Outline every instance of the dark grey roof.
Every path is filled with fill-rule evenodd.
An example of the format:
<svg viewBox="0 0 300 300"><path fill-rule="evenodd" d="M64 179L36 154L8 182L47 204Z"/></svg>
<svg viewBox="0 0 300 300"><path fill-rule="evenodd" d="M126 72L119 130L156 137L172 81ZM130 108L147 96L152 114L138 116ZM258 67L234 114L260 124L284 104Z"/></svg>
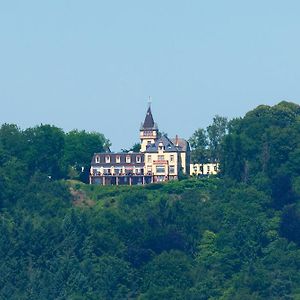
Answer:
<svg viewBox="0 0 300 300"><path fill-rule="evenodd" d="M123 152L119 153L95 153L93 156L91 163L92 166L110 166L114 165L115 166L134 166L132 165L139 166L144 166L144 154L142 153L134 152L126 153ZM130 156L131 160L129 164L126 161L126 156ZM110 160L107 164L105 159L106 155L110 157ZM140 158L140 163L136 163L136 157L139 156ZM118 164L115 157L119 156L120 157L120 161ZM96 157L98 157L100 162L96 162Z"/></svg>
<svg viewBox="0 0 300 300"><path fill-rule="evenodd" d="M179 138L172 138L171 140L174 145L178 144L178 150L181 151L185 152L190 150L189 144L185 139Z"/></svg>
<svg viewBox="0 0 300 300"><path fill-rule="evenodd" d="M164 151L167 152L177 152L178 150L172 142L167 136L163 136L157 140L154 144L150 144L150 145L146 147L146 152L158 152L159 147L159 143L160 145L162 143L164 147Z"/></svg>
<svg viewBox="0 0 300 300"><path fill-rule="evenodd" d="M141 127L141 129L157 129L157 125L154 121L153 116L151 111L151 107L149 105L149 108L148 108L144 122Z"/></svg>

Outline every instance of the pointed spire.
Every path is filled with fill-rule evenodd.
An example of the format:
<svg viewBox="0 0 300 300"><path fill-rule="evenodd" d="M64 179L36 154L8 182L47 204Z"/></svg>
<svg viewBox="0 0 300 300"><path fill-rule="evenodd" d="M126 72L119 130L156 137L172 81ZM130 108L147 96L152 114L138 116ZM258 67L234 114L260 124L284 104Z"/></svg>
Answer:
<svg viewBox="0 0 300 300"><path fill-rule="evenodd" d="M151 105L149 105L146 115L143 125L143 128L146 129L151 129L155 127L155 125L151 110Z"/></svg>

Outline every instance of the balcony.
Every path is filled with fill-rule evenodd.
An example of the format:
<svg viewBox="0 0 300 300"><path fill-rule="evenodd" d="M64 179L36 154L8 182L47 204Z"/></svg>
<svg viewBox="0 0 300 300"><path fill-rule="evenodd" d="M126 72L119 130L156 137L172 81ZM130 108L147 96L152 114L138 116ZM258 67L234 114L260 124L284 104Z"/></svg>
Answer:
<svg viewBox="0 0 300 300"><path fill-rule="evenodd" d="M153 160L153 164L158 164L163 165L168 164L168 160Z"/></svg>

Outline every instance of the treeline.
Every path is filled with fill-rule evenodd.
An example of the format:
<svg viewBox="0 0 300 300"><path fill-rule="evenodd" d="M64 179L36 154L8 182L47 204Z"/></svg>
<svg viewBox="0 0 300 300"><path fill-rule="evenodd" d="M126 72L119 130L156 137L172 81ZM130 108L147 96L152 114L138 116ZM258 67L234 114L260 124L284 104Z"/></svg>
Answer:
<svg viewBox="0 0 300 300"><path fill-rule="evenodd" d="M29 140L14 144L14 139L7 139L7 147L1 137L0 186L0 266L0 298L7 299L214 299L300 299L300 212L299 208L300 186L300 107L292 103L282 102L272 107L261 106L247 113L245 117L229 121L224 132L216 144L222 172L218 177L199 180L191 179L142 187L107 187L78 184L52 179L63 177L51 172L50 163L43 169L38 158L35 164L27 153L31 152ZM17 145L26 147L22 154L18 154ZM66 134L64 134L64 153L67 147ZM25 133L16 128L16 132L24 138ZM75 159L68 166L74 166ZM60 162L64 161L62 152ZM103 145L108 142L104 138Z"/></svg>
<svg viewBox="0 0 300 300"><path fill-rule="evenodd" d="M54 126L46 125L42 125L22 130L14 124L5 124L0 127L0 149L1 165L4 166L9 162L9 167L15 169L16 172L20 172L20 177L24 176L24 171L27 176L31 176L38 171L43 173L54 179L67 178L79 178L85 182L87 174L80 174L85 170L88 174L91 158L95 152L107 150L110 145L109 140L104 137L104 135L99 133L74 130L66 133L61 129Z"/></svg>
<svg viewBox="0 0 300 300"><path fill-rule="evenodd" d="M221 177L249 184L266 193L272 198L272 207L283 210L284 217L281 226L281 232L287 237L300 244L300 212L298 204L300 193L300 106L294 103L284 101L274 106L261 105L249 112L242 118L233 119L229 121L225 117L216 116L212 124L205 129L199 128L190 139L192 150L192 156L195 161L204 162L208 160L216 160L220 162L221 172Z"/></svg>
<svg viewBox="0 0 300 300"><path fill-rule="evenodd" d="M300 244L300 212L299 208L300 192L300 106L294 103L282 102L272 107L263 105L246 114L245 118L233 120L229 133L225 138L222 147L223 147L222 162L221 166L223 175L234 180L252 185L271 196L273 208L283 210L283 215L281 223L281 233L290 240Z"/></svg>
<svg viewBox="0 0 300 300"><path fill-rule="evenodd" d="M228 133L228 129L230 125L227 118L216 115L213 119L213 123L205 128L207 129L201 128L197 129L189 139L191 150L191 159L192 163L200 163L215 162L219 162L221 158L221 152L222 148L221 144L225 135Z"/></svg>

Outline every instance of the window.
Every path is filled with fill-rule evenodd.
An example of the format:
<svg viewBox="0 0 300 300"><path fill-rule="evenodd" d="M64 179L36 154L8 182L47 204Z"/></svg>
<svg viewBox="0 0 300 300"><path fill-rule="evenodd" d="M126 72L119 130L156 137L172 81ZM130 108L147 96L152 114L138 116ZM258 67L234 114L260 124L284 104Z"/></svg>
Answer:
<svg viewBox="0 0 300 300"><path fill-rule="evenodd" d="M148 155L147 160L148 163L151 163L151 155Z"/></svg>
<svg viewBox="0 0 300 300"><path fill-rule="evenodd" d="M108 154L105 158L105 162L108 163L110 163L110 156Z"/></svg>
<svg viewBox="0 0 300 300"><path fill-rule="evenodd" d="M126 163L130 163L131 162L131 158L128 154L126 157Z"/></svg>
<svg viewBox="0 0 300 300"><path fill-rule="evenodd" d="M217 172L217 165L214 166L214 171Z"/></svg>
<svg viewBox="0 0 300 300"><path fill-rule="evenodd" d="M141 156L137 155L139 156L136 156L136 163L141 163Z"/></svg>
<svg viewBox="0 0 300 300"><path fill-rule="evenodd" d="M114 171L115 174L118 175L122 173L122 169L120 168L115 168Z"/></svg>
<svg viewBox="0 0 300 300"><path fill-rule="evenodd" d="M158 155L158 160L160 161L164 160L164 155Z"/></svg>
<svg viewBox="0 0 300 300"><path fill-rule="evenodd" d="M174 162L174 155L170 155L170 162Z"/></svg>
<svg viewBox="0 0 300 300"><path fill-rule="evenodd" d="M165 173L165 167L163 166L156 166L156 173Z"/></svg>
<svg viewBox="0 0 300 300"><path fill-rule="evenodd" d="M174 165L170 165L169 169L169 173L174 174L175 172L175 166Z"/></svg>
<svg viewBox="0 0 300 300"><path fill-rule="evenodd" d="M105 175L110 175L111 173L111 169L109 168L105 168L104 167L103 172Z"/></svg>
<svg viewBox="0 0 300 300"><path fill-rule="evenodd" d="M159 143L159 147L158 145L159 150L164 150L164 146L163 143Z"/></svg>
<svg viewBox="0 0 300 300"><path fill-rule="evenodd" d="M95 157L95 162L98 163L100 163L100 157L98 156Z"/></svg>
<svg viewBox="0 0 300 300"><path fill-rule="evenodd" d="M210 170L210 166L208 164L207 169L208 173Z"/></svg>
<svg viewBox="0 0 300 300"><path fill-rule="evenodd" d="M152 136L152 131L144 131L143 134L145 136Z"/></svg>
<svg viewBox="0 0 300 300"><path fill-rule="evenodd" d="M118 154L116 157L116 163L120 163L120 156Z"/></svg>

